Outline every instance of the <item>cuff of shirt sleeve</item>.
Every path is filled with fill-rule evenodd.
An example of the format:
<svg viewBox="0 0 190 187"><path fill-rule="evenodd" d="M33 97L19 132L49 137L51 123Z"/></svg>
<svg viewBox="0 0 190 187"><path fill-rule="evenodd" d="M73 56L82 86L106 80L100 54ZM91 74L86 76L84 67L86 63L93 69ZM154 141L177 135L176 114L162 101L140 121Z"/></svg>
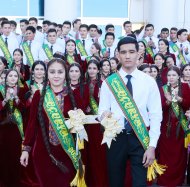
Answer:
<svg viewBox="0 0 190 187"><path fill-rule="evenodd" d="M156 148L157 144L158 141L156 139L152 139L150 138L149 146L154 147Z"/></svg>

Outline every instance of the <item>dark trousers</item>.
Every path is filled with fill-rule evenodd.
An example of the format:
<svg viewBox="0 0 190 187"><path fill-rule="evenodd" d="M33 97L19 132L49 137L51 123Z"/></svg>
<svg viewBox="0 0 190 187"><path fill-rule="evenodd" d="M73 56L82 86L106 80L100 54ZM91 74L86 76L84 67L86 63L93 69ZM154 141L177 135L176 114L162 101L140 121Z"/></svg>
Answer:
<svg viewBox="0 0 190 187"><path fill-rule="evenodd" d="M144 153L144 149L138 139L134 133L128 134L127 134L125 130L117 136L116 141L112 141L111 147L107 149L107 152L108 170L110 187L124 187L125 176L127 159L129 159L131 164L132 181L133 187L146 187L147 169L143 166L142 162Z"/></svg>

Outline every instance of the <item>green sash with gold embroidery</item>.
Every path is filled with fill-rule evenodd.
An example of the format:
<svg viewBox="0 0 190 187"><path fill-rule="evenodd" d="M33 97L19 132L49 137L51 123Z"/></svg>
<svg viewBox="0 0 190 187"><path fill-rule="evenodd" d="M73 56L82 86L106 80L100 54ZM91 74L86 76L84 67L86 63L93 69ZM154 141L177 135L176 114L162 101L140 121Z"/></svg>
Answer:
<svg viewBox="0 0 190 187"><path fill-rule="evenodd" d="M65 123L64 117L62 113L62 112L58 106L58 104L55 96L53 92L50 87L48 87L44 98L44 102L43 106L49 119L56 134L60 142L63 149L68 155L71 159L76 170L79 168L79 155L76 153L75 146L73 138L68 129Z"/></svg>
<svg viewBox="0 0 190 187"><path fill-rule="evenodd" d="M68 55L67 56L67 61L70 65L75 62L74 58L72 56Z"/></svg>
<svg viewBox="0 0 190 187"><path fill-rule="evenodd" d="M88 57L88 55L85 49L85 48L82 43L80 39L78 39L74 42L76 42L76 45L79 51L81 56L86 56L87 63L90 59L90 57Z"/></svg>
<svg viewBox="0 0 190 187"><path fill-rule="evenodd" d="M98 105L96 101L92 95L90 97L90 107L94 115L97 115L98 113Z"/></svg>
<svg viewBox="0 0 190 187"><path fill-rule="evenodd" d="M53 55L52 52L49 47L48 44L43 44L42 47L45 53L49 60L52 60L53 59Z"/></svg>
<svg viewBox="0 0 190 187"><path fill-rule="evenodd" d="M0 38L0 47L3 53L9 64L9 67L12 67L13 60L8 48L5 43L1 35Z"/></svg>
<svg viewBox="0 0 190 187"><path fill-rule="evenodd" d="M122 79L118 73L114 73L106 79L106 82L109 88L113 94L122 111L125 116L126 119L130 122L131 126L145 150L148 148L149 144L149 134L145 124L141 115L134 101Z"/></svg>
<svg viewBox="0 0 190 187"><path fill-rule="evenodd" d="M151 48L150 46L149 48L147 41L145 39L141 40L145 43L146 47L146 52L151 55L152 59L154 56L154 54Z"/></svg>
<svg viewBox="0 0 190 187"><path fill-rule="evenodd" d="M173 51L176 52L178 51L178 56L177 56L180 61L181 61L182 65L188 64L187 63L184 57L179 48L175 43L171 42L169 44Z"/></svg>
<svg viewBox="0 0 190 187"><path fill-rule="evenodd" d="M22 116L20 112L17 108L15 108L13 114L13 116L19 130L22 140L24 140L24 137L23 124ZM0 86L0 91L3 97L5 98L5 87L1 85ZM8 102L11 108L12 106L13 108L13 100L9 100Z"/></svg>
<svg viewBox="0 0 190 187"><path fill-rule="evenodd" d="M34 62L34 61L31 51L27 42L23 42L22 46L25 54L28 62L30 66L31 68L32 66Z"/></svg>
<svg viewBox="0 0 190 187"><path fill-rule="evenodd" d="M30 87L31 81L29 80L27 81L26 82L26 83L29 89ZM35 81L34 84L33 84L38 91L39 88L38 86Z"/></svg>
<svg viewBox="0 0 190 187"><path fill-rule="evenodd" d="M176 117L178 118L179 116L180 115L181 119L180 123L183 129L185 136L185 148L187 148L187 147L190 142L190 131L188 127L188 121L184 114L184 113L181 109L181 113L179 114L179 106L177 102L173 102L172 100L172 105L171 103L172 109ZM164 93L167 93L168 91L168 86L166 85L163 86Z"/></svg>

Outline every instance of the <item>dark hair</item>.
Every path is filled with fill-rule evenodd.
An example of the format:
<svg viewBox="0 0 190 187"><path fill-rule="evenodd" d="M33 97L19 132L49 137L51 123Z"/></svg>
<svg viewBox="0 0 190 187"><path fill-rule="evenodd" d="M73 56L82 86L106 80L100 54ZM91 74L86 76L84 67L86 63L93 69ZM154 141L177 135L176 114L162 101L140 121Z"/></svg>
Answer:
<svg viewBox="0 0 190 187"><path fill-rule="evenodd" d="M90 60L87 65L86 80L87 83L90 84L90 78L88 72L88 66L89 68L90 64L93 64L97 66L97 68L99 71L97 74L97 80L99 89L101 86L101 82L100 67L99 62L96 60Z"/></svg>
<svg viewBox="0 0 190 187"><path fill-rule="evenodd" d="M152 27L154 30L154 25L152 24L148 24L145 26L145 30L150 27Z"/></svg>
<svg viewBox="0 0 190 187"><path fill-rule="evenodd" d="M12 21L11 19L10 24L15 26L16 28L17 26L17 22L13 20Z"/></svg>
<svg viewBox="0 0 190 187"><path fill-rule="evenodd" d="M75 63L70 64L68 68L68 76L69 82L70 84L70 80L69 73L70 69L75 66L78 67L79 70L81 75L80 76L79 80L80 88L80 95L82 99L84 95L84 80L83 71L79 63L73 62ZM69 86L71 85L69 84L68 84ZM72 89L71 90L72 92Z"/></svg>
<svg viewBox="0 0 190 187"><path fill-rule="evenodd" d="M170 103L169 110L168 124L167 122L168 126L167 129L166 136L169 137L171 132L171 116L172 110L172 106ZM178 117L177 115L178 121L178 122L176 130L176 137L179 137L179 135L181 124L181 115L179 115ZM175 66L173 66L169 68L167 73L167 75L169 71L174 71L178 74L179 78L181 73L179 68ZM181 97L182 97L181 84L180 77L178 80L178 96ZM181 114L181 112L182 108L181 103L177 102L177 103L179 107L179 114ZM168 91L170 94L171 95L172 95L171 86L169 83L168 87Z"/></svg>
<svg viewBox="0 0 190 187"><path fill-rule="evenodd" d="M10 72L14 71L16 72L18 76L18 80L16 84L17 86L17 96L19 93L19 87L18 83L19 79L19 72L18 74L17 70L13 69L8 69L10 70L7 70L5 77L5 95L6 97L8 87L7 80L7 78ZM8 114L10 114L12 115L13 114L15 110L15 106L13 102L13 106L12 104L9 103L11 102L7 102L5 105L5 107L8 112ZM1 124L7 123L7 121L15 123L17 123L14 118L10 117L10 115L3 121L1 122L0 123Z"/></svg>
<svg viewBox="0 0 190 187"><path fill-rule="evenodd" d="M89 31L91 28L95 28L97 31L98 29L97 25L93 24L92 24L90 25L89 26Z"/></svg>
<svg viewBox="0 0 190 187"><path fill-rule="evenodd" d="M30 18L29 19L29 23L31 21L35 21L37 24L38 22L37 18L33 17L32 17Z"/></svg>
<svg viewBox="0 0 190 187"><path fill-rule="evenodd" d="M7 24L11 25L10 21L8 21L4 20L3 22L2 20L1 27L2 27L6 24Z"/></svg>
<svg viewBox="0 0 190 187"><path fill-rule="evenodd" d="M98 28L98 34L101 35L102 35L102 29Z"/></svg>
<svg viewBox="0 0 190 187"><path fill-rule="evenodd" d="M57 33L56 29L52 29L54 28L50 29L49 29L47 33L48 34L53 32Z"/></svg>
<svg viewBox="0 0 190 187"><path fill-rule="evenodd" d="M125 21L123 24L123 26L124 28L126 24L133 24L129 21Z"/></svg>
<svg viewBox="0 0 190 187"><path fill-rule="evenodd" d="M165 59L165 58L163 54L161 53L156 53L158 54L154 55L154 60L155 62L155 58L158 56L160 56L164 61Z"/></svg>
<svg viewBox="0 0 190 187"><path fill-rule="evenodd" d="M146 57L147 53L146 49L146 45L144 41L140 40L142 41L138 41L138 45L140 43L142 43L145 49L144 56L144 60Z"/></svg>
<svg viewBox="0 0 190 187"><path fill-rule="evenodd" d="M117 58L113 57L109 59L111 60L109 61L114 60L118 66L119 63L119 60Z"/></svg>
<svg viewBox="0 0 190 187"><path fill-rule="evenodd" d="M48 81L48 74L46 74L46 77L44 82L43 87L40 98L38 110L38 117L40 124L42 132L42 134L45 146L47 150L48 154L50 157L53 163L56 164L57 167L60 168L61 171L65 173L66 172L68 172L68 168L62 163L53 156L51 150L47 134L46 126L44 120L43 114L42 113L43 109L44 97L46 93L46 89ZM68 94L71 100L72 106L73 104L73 110L75 107L75 103L74 99L73 92L71 92L71 89L69 85L68 84L68 78L67 73L66 66L64 61L60 59L55 59L55 58L51 60L50 60L47 66L47 73L50 66L55 63L59 63L59 64L63 65L63 66L65 70L65 74L66 82L68 90ZM81 162L78 163L81 164Z"/></svg>
<svg viewBox="0 0 190 187"><path fill-rule="evenodd" d="M109 28L115 28L113 24L107 24L105 28L105 31L108 31Z"/></svg>
<svg viewBox="0 0 190 187"><path fill-rule="evenodd" d="M89 31L89 28L87 24L81 24L79 28L79 29L84 28L88 29L86 30Z"/></svg>
<svg viewBox="0 0 190 187"><path fill-rule="evenodd" d="M3 63L5 67L5 69L8 69L8 64L6 58L2 56L0 56L0 59Z"/></svg>
<svg viewBox="0 0 190 187"><path fill-rule="evenodd" d="M49 26L52 25L55 27L57 27L58 24L54 22L51 22Z"/></svg>
<svg viewBox="0 0 190 187"><path fill-rule="evenodd" d="M36 33L36 30L33 26L29 26L26 28L26 32L28 30L32 32L32 33Z"/></svg>
<svg viewBox="0 0 190 187"><path fill-rule="evenodd" d="M110 32L107 32L105 35L105 41L107 37L108 36L112 36L114 40L115 38L115 37L114 33Z"/></svg>
<svg viewBox="0 0 190 187"><path fill-rule="evenodd" d="M95 42L91 45L94 45L97 50L99 50L98 53L100 57L101 48L100 44L96 42Z"/></svg>
<svg viewBox="0 0 190 187"><path fill-rule="evenodd" d="M147 64L142 64L142 65L138 67L138 70L142 71L147 68L149 68L151 67ZM151 70L151 69L150 68L150 70Z"/></svg>
<svg viewBox="0 0 190 187"><path fill-rule="evenodd" d="M67 60L67 52L66 47L69 42L71 42L75 45L75 49L74 54L76 55L77 54L76 43L73 39L70 39L66 41L65 48L65 52L64 57L65 55L65 60ZM79 62L78 58L77 61L78 62ZM76 56L75 55L75 57L76 57Z"/></svg>
<svg viewBox="0 0 190 187"><path fill-rule="evenodd" d="M159 73L159 68L154 64L153 63L150 67L150 68L154 68L158 71L156 72Z"/></svg>
<svg viewBox="0 0 190 187"><path fill-rule="evenodd" d="M179 30L175 27L173 27L170 29L170 33L172 30L177 31Z"/></svg>
<svg viewBox="0 0 190 187"><path fill-rule="evenodd" d="M163 28L162 27L161 32L168 32L169 34L169 29L167 28Z"/></svg>
<svg viewBox="0 0 190 187"><path fill-rule="evenodd" d="M33 86L35 82L34 75L34 70L36 66L40 64L41 65L44 67L44 76L46 73L46 64L42 61L38 60L34 62L31 69L30 81L29 90L25 95L25 99L27 100L31 95L32 93L31 88L32 84Z"/></svg>
<svg viewBox="0 0 190 187"><path fill-rule="evenodd" d="M73 20L72 24L74 28L74 24L77 24L78 21L81 21L81 19L76 19L74 20Z"/></svg>
<svg viewBox="0 0 190 187"><path fill-rule="evenodd" d="M90 59L93 60L94 57L96 61L100 62L100 58L98 56L94 55L92 55Z"/></svg>
<svg viewBox="0 0 190 187"><path fill-rule="evenodd" d="M49 26L51 23L49 20L45 20L41 23L44 25L45 24Z"/></svg>
<svg viewBox="0 0 190 187"><path fill-rule="evenodd" d="M69 21L65 21L64 20L63 25L69 25L71 28L71 22Z"/></svg>
<svg viewBox="0 0 190 187"><path fill-rule="evenodd" d="M126 36L130 37L134 37L132 38L137 39L135 34L131 33Z"/></svg>
<svg viewBox="0 0 190 187"><path fill-rule="evenodd" d="M39 26L39 25L35 28L39 31L42 30L42 26Z"/></svg>
<svg viewBox="0 0 190 187"><path fill-rule="evenodd" d="M167 53L170 53L169 47L169 43L168 40L164 39L159 39L158 43L161 41L163 41L167 47Z"/></svg>
<svg viewBox="0 0 190 187"><path fill-rule="evenodd" d="M60 24L57 24L57 27L61 28L62 31L62 26L64 25Z"/></svg>
<svg viewBox="0 0 190 187"><path fill-rule="evenodd" d="M111 70L111 64L109 60L110 59L105 58L101 60L99 64L100 64L101 75L102 74L105 76L102 71L102 68L105 62L108 62L110 67L110 71L108 75L107 76L111 75L112 71Z"/></svg>
<svg viewBox="0 0 190 187"><path fill-rule="evenodd" d="M172 57L174 56L169 55L165 56L165 63L164 61L165 67L167 63L166 62L168 59L169 58L173 59L174 63L175 66L176 64L176 60Z"/></svg>
<svg viewBox="0 0 190 187"><path fill-rule="evenodd" d="M27 26L29 23L30 22L26 19L22 19L21 21L20 19L20 23L25 23Z"/></svg>
<svg viewBox="0 0 190 187"><path fill-rule="evenodd" d="M184 32L188 32L187 29L180 29L179 31L178 29L177 36L177 37L183 33Z"/></svg>
<svg viewBox="0 0 190 187"><path fill-rule="evenodd" d="M110 66L111 69L111 65L109 59L105 58L101 60L100 63L100 69L102 69L104 62L108 62Z"/></svg>
<svg viewBox="0 0 190 187"><path fill-rule="evenodd" d="M23 58L23 52L20 48L16 48L13 52L13 56L15 52L19 52Z"/></svg>
<svg viewBox="0 0 190 187"><path fill-rule="evenodd" d="M181 67L181 73L182 75L184 70L188 65L190 68L190 64L186 64L182 66Z"/></svg>
<svg viewBox="0 0 190 187"><path fill-rule="evenodd" d="M0 22L4 21L8 21L9 20L5 17L1 17L0 20Z"/></svg>
<svg viewBox="0 0 190 187"><path fill-rule="evenodd" d="M127 37L129 36L125 37L119 41L117 46L118 52L120 51L120 47L125 44L134 44L137 51L139 50L139 48L138 43L136 39L132 37Z"/></svg>

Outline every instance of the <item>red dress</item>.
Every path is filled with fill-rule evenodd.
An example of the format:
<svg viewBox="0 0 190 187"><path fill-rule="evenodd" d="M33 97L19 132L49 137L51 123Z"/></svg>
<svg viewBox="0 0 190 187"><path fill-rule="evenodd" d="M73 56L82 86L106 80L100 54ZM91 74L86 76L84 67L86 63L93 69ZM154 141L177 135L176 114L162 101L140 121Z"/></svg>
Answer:
<svg viewBox="0 0 190 187"><path fill-rule="evenodd" d="M171 132L169 137L166 136L168 120L169 112L169 107L166 103L166 100L164 94L163 89L160 90L161 94L163 113L163 120L161 124L161 134L158 143L157 149L157 153L158 163L165 165L167 165L167 168L164 174L158 177L158 185L163 186L171 187L182 186L182 185L184 181L186 168L187 164L187 150L184 146L184 132L181 126L178 138L177 136L176 138L176 132L178 121L173 111L171 113ZM182 83L181 87L183 100L181 104L183 111L186 111L190 106L190 92L189 88L187 84Z"/></svg>
<svg viewBox="0 0 190 187"><path fill-rule="evenodd" d="M6 106L2 107L2 102L4 99L1 93L0 95L0 146L0 186L3 187L20 187L21 167L20 162L21 148L22 140L19 129L18 130L17 124L14 123L10 121L7 121L8 112ZM23 93L21 87L19 90L18 96L20 100L18 104L14 101L14 106L22 113L24 109L24 105L21 98L23 98Z"/></svg>
<svg viewBox="0 0 190 187"><path fill-rule="evenodd" d="M22 171L21 178L21 186L24 187L40 187L37 177L35 173L34 167L33 163L32 154L30 153L28 165L27 167L22 167L21 173ZM30 108L31 102L30 100L25 98L24 100L25 102L25 108L23 118L24 133L25 132L28 124L30 113ZM25 81L24 86L24 94L26 94L29 90L29 86ZM26 98L26 95L25 96Z"/></svg>
<svg viewBox="0 0 190 187"><path fill-rule="evenodd" d="M59 143L59 140L54 140L58 143L55 145L49 143L50 145L51 152L55 158L62 162L66 167L67 167L68 171L67 173L63 173L51 160L46 149L42 135L41 129L38 118L38 106L40 99L40 93L38 90L34 95L30 110L32 111L31 115L30 116L29 123L26 131L24 145L27 146L33 146L33 153L32 151L34 165L36 173L37 176L41 187L66 187L70 186L70 183L73 179L76 173L76 171L70 158L65 152L62 147ZM64 94L63 109L63 113L64 117L68 118L68 111L72 109L73 108L71 102L70 98L68 94L66 94L66 96L64 91L59 93L55 93L57 96L63 93L62 97ZM46 135L49 137L49 141L50 143L52 138L51 133L55 131L53 131L49 130L53 128L51 128L50 122L46 113L43 108L42 112L47 131Z"/></svg>
<svg viewBox="0 0 190 187"><path fill-rule="evenodd" d="M81 55L79 54L74 54L74 58L75 62L78 62L80 64L83 71L84 76L85 75L87 68L87 62L85 59L84 62L81 58ZM70 65L68 61L67 60L66 58L65 60L68 67Z"/></svg>
<svg viewBox="0 0 190 187"><path fill-rule="evenodd" d="M150 64L150 65L154 64L154 61L150 54L147 54L144 59L144 62L142 63Z"/></svg>
<svg viewBox="0 0 190 187"><path fill-rule="evenodd" d="M107 169L106 150L106 146L105 144L101 145L101 144L103 137L103 130L100 124L89 124L85 126L88 136L88 142L85 142L86 158L85 162L86 166L86 183L88 187L108 187L108 174ZM93 96L97 103L99 103L99 87L97 81L94 81L90 83L90 92Z"/></svg>

